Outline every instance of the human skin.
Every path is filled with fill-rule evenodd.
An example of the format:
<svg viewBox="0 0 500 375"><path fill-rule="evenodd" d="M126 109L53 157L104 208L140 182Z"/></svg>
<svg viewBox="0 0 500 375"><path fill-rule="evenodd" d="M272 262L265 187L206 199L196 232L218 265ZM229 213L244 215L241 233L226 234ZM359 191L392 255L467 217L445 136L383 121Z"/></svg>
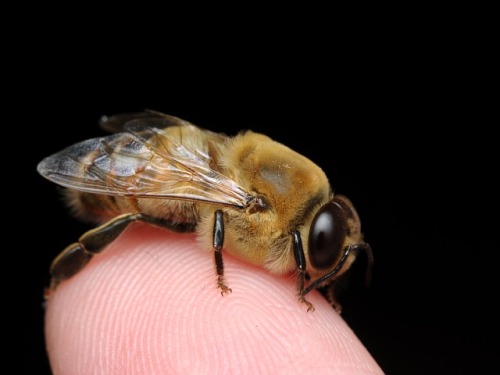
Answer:
<svg viewBox="0 0 500 375"><path fill-rule="evenodd" d="M307 313L307 306L297 301L294 275L281 276L272 274L262 268L246 264L226 254L224 258L226 280L233 293L222 296L216 287L213 252L198 246L194 234L177 234L136 222L74 277L61 283L48 299L45 321L46 343L51 367L54 375L79 374L295 374L383 374L382 370L343 319L317 291L308 294L308 298L317 310Z"/></svg>

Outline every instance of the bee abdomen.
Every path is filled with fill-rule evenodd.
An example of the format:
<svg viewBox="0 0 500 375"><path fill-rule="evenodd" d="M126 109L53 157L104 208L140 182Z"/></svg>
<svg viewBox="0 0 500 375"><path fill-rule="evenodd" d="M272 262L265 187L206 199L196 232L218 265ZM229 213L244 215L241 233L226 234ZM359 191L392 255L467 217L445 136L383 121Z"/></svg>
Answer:
<svg viewBox="0 0 500 375"><path fill-rule="evenodd" d="M113 217L117 216L124 213L138 213L137 200L132 197L119 197L111 195L101 195L67 189L65 193L67 201L76 216L86 221L97 222L101 222L106 221Z"/></svg>

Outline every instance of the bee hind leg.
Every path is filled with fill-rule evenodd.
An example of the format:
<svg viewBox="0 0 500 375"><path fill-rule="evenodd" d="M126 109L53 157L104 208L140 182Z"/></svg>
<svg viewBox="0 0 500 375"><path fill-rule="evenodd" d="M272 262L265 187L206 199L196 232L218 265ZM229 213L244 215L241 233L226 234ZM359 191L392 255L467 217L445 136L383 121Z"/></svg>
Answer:
<svg viewBox="0 0 500 375"><path fill-rule="evenodd" d="M60 282L69 278L77 273L87 265L93 256L93 255L85 250L80 243L73 243L64 249L53 261L50 268L51 280L50 289L45 292L45 297L48 298L52 290L55 290Z"/></svg>
<svg viewBox="0 0 500 375"><path fill-rule="evenodd" d="M194 224L176 224L167 220L163 220L137 213L121 215L98 227L83 234L76 243L70 245L57 256L52 263L50 269L51 278L50 290L46 291L46 298L50 295L51 290L54 290L60 282L70 278L79 272L87 265L94 255L100 253L124 231L131 222L140 221L178 232L189 232L194 230Z"/></svg>
<svg viewBox="0 0 500 375"><path fill-rule="evenodd" d="M224 225L223 214L221 210L217 210L214 215L213 240L213 244L215 261L217 276L217 286L221 291L221 295L227 294L232 292L232 289L227 286L224 277L224 266L222 254L222 250L224 239Z"/></svg>

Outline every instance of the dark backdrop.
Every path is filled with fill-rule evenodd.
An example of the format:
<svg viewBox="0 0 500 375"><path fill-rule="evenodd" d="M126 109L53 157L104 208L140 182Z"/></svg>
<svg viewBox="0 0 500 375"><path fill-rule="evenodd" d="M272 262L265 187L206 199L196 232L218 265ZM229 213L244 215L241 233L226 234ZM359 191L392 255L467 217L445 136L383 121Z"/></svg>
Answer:
<svg viewBox="0 0 500 375"><path fill-rule="evenodd" d="M162 73L151 74L144 64L131 75L127 72L117 73L111 65L96 74L86 68L63 73L55 65L31 72L20 91L12 95L20 108L11 129L17 134L13 146L27 149L23 160L17 153L12 163L21 180L23 209L14 215L12 222L27 232L20 238L22 245L15 253L20 282L13 282L22 299L22 334L25 373L48 373L43 337L42 291L48 280L47 269L52 258L88 228L70 217L53 184L38 176L35 170L38 160L72 143L103 134L96 124L101 115L151 108L181 117L208 129L234 134L240 129L252 129L266 134L312 159L325 170L335 190L350 197L361 215L366 240L372 245L375 257L374 279L370 288L362 287L364 268L363 259L354 268L350 287L343 295L344 317L384 370L389 374L453 373L483 373L498 360L498 310L495 306L499 257L497 208L498 144L489 127L494 122L486 115L493 102L471 76L460 76L463 67L450 68L447 63L386 65L358 64L348 74L330 67L308 68L300 74L286 66L268 66L261 61L259 73L252 66L243 70L222 66L213 69L201 68L195 64L180 70L165 63Z"/></svg>

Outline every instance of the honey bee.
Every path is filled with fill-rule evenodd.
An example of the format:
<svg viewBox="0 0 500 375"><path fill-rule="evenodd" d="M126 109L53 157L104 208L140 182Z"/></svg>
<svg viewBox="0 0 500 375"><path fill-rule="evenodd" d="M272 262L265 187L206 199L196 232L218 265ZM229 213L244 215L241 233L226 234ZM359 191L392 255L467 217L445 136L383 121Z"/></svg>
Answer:
<svg viewBox="0 0 500 375"><path fill-rule="evenodd" d="M370 263L373 259L371 248L363 239L359 216L348 198L333 193L325 173L309 159L262 134L246 130L233 137L203 129L176 117L154 111L139 112L102 118L100 126L114 134L80 142L42 160L36 169L45 178L64 187L68 202L78 216L102 224L96 228L85 233L56 257L51 265L51 291L60 283L78 273L89 261L122 233L132 221L140 221L178 232L195 232L202 245L213 250L218 287L222 295L232 292L224 277L223 251L244 261L263 267L272 273L281 274L296 271L298 299L307 306L307 312L315 309L305 297L312 289L335 286L335 281L349 269L361 249L367 252ZM331 292L329 300L339 312L340 306Z"/></svg>

